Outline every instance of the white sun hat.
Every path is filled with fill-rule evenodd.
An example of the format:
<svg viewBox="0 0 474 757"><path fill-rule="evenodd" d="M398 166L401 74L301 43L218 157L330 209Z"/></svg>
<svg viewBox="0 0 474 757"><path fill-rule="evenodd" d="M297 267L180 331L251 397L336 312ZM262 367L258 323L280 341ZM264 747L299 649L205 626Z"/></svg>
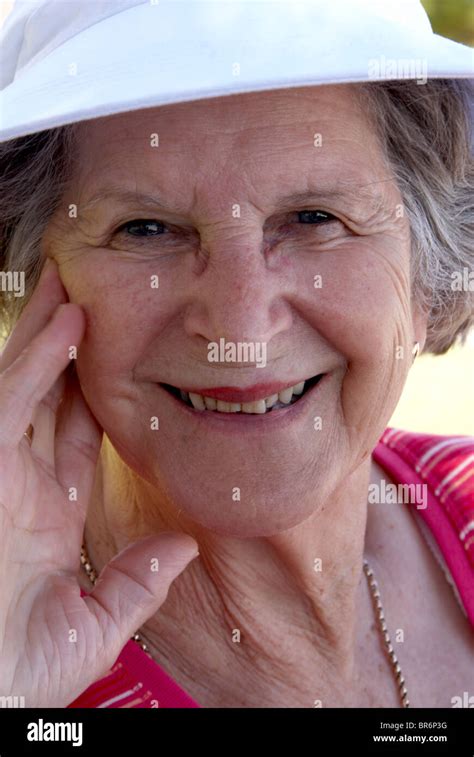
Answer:
<svg viewBox="0 0 474 757"><path fill-rule="evenodd" d="M137 109L238 93L321 84L396 79L416 79L421 86L429 77L464 78L474 75L473 49L434 34L427 16L419 0L229 0L17 0L0 33L0 142L70 123Z"/></svg>

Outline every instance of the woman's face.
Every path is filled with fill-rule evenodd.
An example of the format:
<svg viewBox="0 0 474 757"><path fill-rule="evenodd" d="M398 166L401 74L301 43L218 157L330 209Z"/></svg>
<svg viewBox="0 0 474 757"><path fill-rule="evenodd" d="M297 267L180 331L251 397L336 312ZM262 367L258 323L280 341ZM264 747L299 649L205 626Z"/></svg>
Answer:
<svg viewBox="0 0 474 757"><path fill-rule="evenodd" d="M413 310L410 297L409 232L400 196L371 127L355 99L353 85L255 93L154 108L83 123L77 172L44 236L44 250L55 258L70 300L83 306L88 323L77 361L77 370L87 403L125 462L194 520L217 531L241 535L268 535L298 524L315 512L372 450L392 414L410 366L413 340L420 337L421 319ZM290 404L262 413L195 409L162 384L225 402L251 403L323 374L322 378ZM209 344L223 341L226 348L220 355L209 351ZM239 342L251 346L239 354Z"/></svg>

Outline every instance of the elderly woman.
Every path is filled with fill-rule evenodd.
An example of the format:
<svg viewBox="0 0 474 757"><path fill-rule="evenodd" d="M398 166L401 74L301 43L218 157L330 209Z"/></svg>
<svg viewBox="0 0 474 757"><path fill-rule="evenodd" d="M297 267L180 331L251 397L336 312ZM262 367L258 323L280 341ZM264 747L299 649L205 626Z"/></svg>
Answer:
<svg viewBox="0 0 474 757"><path fill-rule="evenodd" d="M0 362L0 442L1 560L0 695L25 697L27 706L64 707L448 707L472 685L474 607L470 440L405 433L387 428L417 351L441 354L466 334L472 323L472 291L452 285L456 274L467 276L471 262L467 233L472 187L469 136L469 82L447 76L420 84L415 79L278 87L129 108L127 99L114 112L91 118L84 109L34 133L21 126L1 144L2 205L0 221L3 271L26 273L24 299L4 290L1 303L7 340Z"/></svg>

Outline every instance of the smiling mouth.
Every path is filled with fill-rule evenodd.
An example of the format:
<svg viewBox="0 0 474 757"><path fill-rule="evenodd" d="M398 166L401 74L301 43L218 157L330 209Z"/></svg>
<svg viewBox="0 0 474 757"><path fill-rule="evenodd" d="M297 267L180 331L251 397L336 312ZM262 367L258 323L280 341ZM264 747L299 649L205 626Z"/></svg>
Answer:
<svg viewBox="0 0 474 757"><path fill-rule="evenodd" d="M225 413L260 414L267 414L285 408L297 402L312 388L317 385L325 374L320 374L283 389L276 393L251 402L230 402L221 400L192 392L188 392L168 384L160 383L161 387L184 404L198 411L206 411Z"/></svg>

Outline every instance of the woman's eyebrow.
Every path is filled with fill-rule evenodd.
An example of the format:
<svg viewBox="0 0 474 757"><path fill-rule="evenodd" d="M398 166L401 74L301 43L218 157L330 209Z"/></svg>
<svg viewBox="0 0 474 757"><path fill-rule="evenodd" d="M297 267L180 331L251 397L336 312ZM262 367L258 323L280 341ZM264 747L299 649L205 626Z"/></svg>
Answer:
<svg viewBox="0 0 474 757"><path fill-rule="evenodd" d="M81 206L82 212L86 212L93 209L99 202L112 201L124 204L138 204L155 209L160 207L164 208L165 204L161 197L136 191L110 187L111 188L104 188L99 190Z"/></svg>
<svg viewBox="0 0 474 757"><path fill-rule="evenodd" d="M364 203L378 206L382 205L383 185L388 181L394 181L391 179L364 184L352 184L339 183L333 186L321 186L290 194L278 199L275 204L275 209L280 209L295 205L300 205L305 202L309 203L338 200L348 203L352 206ZM82 213L92 210L101 202L111 201L122 204L138 204L152 210L165 209L167 205L163 198L157 195L125 189L118 187L105 187L100 189L82 205Z"/></svg>
<svg viewBox="0 0 474 757"><path fill-rule="evenodd" d="M281 207L289 205L299 205L306 202L343 201L351 206L355 206L363 204L375 207L380 207L383 203L385 185L394 181L391 177L380 181L365 183L338 183L330 186L322 185L318 187L313 187L304 191L292 193L278 200L277 207Z"/></svg>

